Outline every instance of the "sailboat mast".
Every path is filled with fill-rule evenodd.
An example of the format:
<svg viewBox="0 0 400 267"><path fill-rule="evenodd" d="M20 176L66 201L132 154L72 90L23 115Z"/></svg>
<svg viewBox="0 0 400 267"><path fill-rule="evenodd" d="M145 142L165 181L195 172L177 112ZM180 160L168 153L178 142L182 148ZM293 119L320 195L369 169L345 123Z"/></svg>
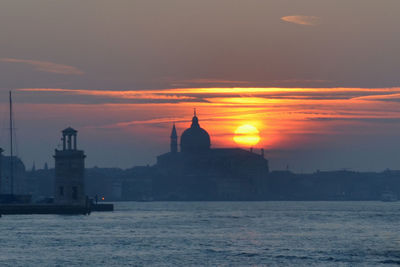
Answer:
<svg viewBox="0 0 400 267"><path fill-rule="evenodd" d="M10 137L10 179L11 189L10 187L11 195L15 194L14 193L14 179L13 152L13 127L12 108L12 98L11 91L9 91L9 111Z"/></svg>

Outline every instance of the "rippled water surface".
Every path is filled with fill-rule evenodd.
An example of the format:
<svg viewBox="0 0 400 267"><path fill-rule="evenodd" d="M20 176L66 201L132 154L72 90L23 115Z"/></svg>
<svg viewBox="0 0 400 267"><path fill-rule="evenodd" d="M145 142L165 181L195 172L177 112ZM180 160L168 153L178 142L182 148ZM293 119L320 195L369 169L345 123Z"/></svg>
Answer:
<svg viewBox="0 0 400 267"><path fill-rule="evenodd" d="M195 265L216 266L305 266L390 266L400 265L400 202L385 203L381 202L149 202L145 203L133 202L115 203L116 211L108 213L93 213L87 216L31 215L5 215L0 218L0 266L119 266L191 266Z"/></svg>

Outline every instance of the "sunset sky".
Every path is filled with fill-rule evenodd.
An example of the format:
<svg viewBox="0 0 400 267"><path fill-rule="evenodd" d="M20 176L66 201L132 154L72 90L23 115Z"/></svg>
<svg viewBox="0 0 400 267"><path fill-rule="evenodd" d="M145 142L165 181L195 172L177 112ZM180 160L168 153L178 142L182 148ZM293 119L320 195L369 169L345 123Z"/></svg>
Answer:
<svg viewBox="0 0 400 267"><path fill-rule="evenodd" d="M272 170L288 169L298 172L344 169L367 171L380 171L387 168L400 170L400 1L342 0L329 1L313 0L292 1L286 0L205 0L201 1L175 0L124 0L90 0L86 1L64 0L2 0L0 5L0 144L9 155L7 128L7 94L11 88L14 95L17 143L17 153L30 169L34 160L38 169L46 162L54 166L52 156L60 141L60 131L70 125L78 130L78 144L87 154L87 166L128 168L137 165L154 164L157 155L168 151L171 127L175 121L179 135L188 127L195 107L202 127L211 135L212 147L238 147L233 139L235 131L241 125L252 125L259 130L260 142L253 148L257 153L264 148Z"/></svg>

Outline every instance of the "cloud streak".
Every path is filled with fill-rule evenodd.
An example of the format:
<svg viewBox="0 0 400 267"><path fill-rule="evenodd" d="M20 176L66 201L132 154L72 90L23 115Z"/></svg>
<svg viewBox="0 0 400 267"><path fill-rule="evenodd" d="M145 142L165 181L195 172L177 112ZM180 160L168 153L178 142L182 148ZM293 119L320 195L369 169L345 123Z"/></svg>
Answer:
<svg viewBox="0 0 400 267"><path fill-rule="evenodd" d="M266 87L279 85L288 86L288 84L325 84L333 82L328 80L308 79L297 79L275 80L257 81L235 80L212 79L202 78L198 79L176 80L169 81L171 86L178 87L196 87L200 86L209 87L217 86L232 87L238 86L247 87L257 86L258 87Z"/></svg>
<svg viewBox="0 0 400 267"><path fill-rule="evenodd" d="M398 98L400 92L400 88L275 88L271 87L267 88L255 87L250 88L244 87L236 87L234 88L182 88L158 90L99 90L77 89L47 88L27 88L17 89L20 91L38 93L86 96L99 99L100 98L107 103L107 99L112 100L115 102L119 100L124 103L154 103L158 102L162 103L197 102L215 102L219 101L226 103L230 101L233 103L264 103L294 100L310 101L313 100L336 100L340 101L345 100L372 101L384 101L393 98Z"/></svg>
<svg viewBox="0 0 400 267"><path fill-rule="evenodd" d="M0 58L0 62L13 63L17 63L26 64L34 67L34 70L38 71L58 74L67 75L82 75L85 73L84 72L75 67L67 65L59 64L47 61L31 60L24 59L8 58Z"/></svg>
<svg viewBox="0 0 400 267"><path fill-rule="evenodd" d="M312 16L294 15L290 15L292 16L287 16L281 17L281 20L291 23L307 26L314 26L320 23L320 18L316 16Z"/></svg>
<svg viewBox="0 0 400 267"><path fill-rule="evenodd" d="M32 122L32 115L35 115L43 126L51 125L51 120L59 124L64 121L80 127L84 136L90 136L87 142L101 135L106 141L110 135L120 134L122 142L128 143L132 141L149 146L156 144L167 145L171 124L175 122L179 135L189 126L193 108L196 108L202 127L208 130L211 136L213 147L237 147L232 136L239 125L248 124L255 126L260 132L261 140L257 147L274 150L326 148L330 146L336 149L340 144L345 148L362 139L369 140L366 145L377 142L381 139L388 139L397 134L400 129L400 102L396 102L400 93L400 88L255 88L176 88L161 90L130 90L126 91L49 88L23 88L14 93L18 100L20 113L26 116L25 122Z"/></svg>
<svg viewBox="0 0 400 267"><path fill-rule="evenodd" d="M182 88L159 90L132 90L126 91L70 89L52 88L26 88L17 90L26 93L30 101L50 94L53 104L58 94L60 101L74 104L86 97L86 103L101 104L117 107L135 107L139 109L152 108L150 109L190 110L194 107L209 111L208 115L202 114L203 122L212 123L208 118L223 118L235 121L265 121L265 125L280 125L281 129L275 132L294 132L291 128L285 129L288 125L297 130L302 128L301 124L318 121L327 123L341 121L357 121L361 123L368 121L391 121L400 119L400 114L397 100L400 93L400 88ZM162 115L156 118L127 120L100 126L106 128L123 128L138 125L154 125L168 123L172 121L181 124L186 121L187 117L178 117L178 112L166 117ZM320 132L323 127L319 129L309 128L309 132ZM291 122L283 125L282 121Z"/></svg>

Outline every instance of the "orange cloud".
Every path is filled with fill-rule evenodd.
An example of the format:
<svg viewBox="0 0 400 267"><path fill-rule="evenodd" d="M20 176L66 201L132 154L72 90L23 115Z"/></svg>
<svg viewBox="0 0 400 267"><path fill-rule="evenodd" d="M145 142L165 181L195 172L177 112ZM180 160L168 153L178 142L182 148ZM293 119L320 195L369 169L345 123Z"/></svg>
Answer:
<svg viewBox="0 0 400 267"><path fill-rule="evenodd" d="M79 90L56 88L29 88L19 89L21 99L25 95L30 101L43 99L43 95L52 99L52 104L39 104L26 110L42 110L41 116L59 116L61 121L74 119L86 131L103 133L103 134L120 132L152 144L157 139L162 144L167 144L171 124L175 122L180 135L190 124L193 106L197 108L201 126L210 132L213 147L233 147L238 146L233 140L233 134L240 125L248 124L256 127L260 132L260 142L256 147L270 149L294 149L308 146L331 138L336 140L343 135L379 134L400 123L400 102L388 101L396 98L400 93L400 88L255 88L177 88L161 90L131 90L127 91L97 90ZM90 105L79 104L84 97ZM59 94L60 104L53 104Z"/></svg>
<svg viewBox="0 0 400 267"><path fill-rule="evenodd" d="M318 24L319 24L320 18L315 16L309 16L297 15L293 15L291 16L287 16L281 17L281 20L292 23L307 26L314 26Z"/></svg>
<svg viewBox="0 0 400 267"><path fill-rule="evenodd" d="M212 79L202 78L197 79L175 80L169 81L170 85L176 87L188 87L193 86L191 87L204 86L211 87L216 85L219 86L235 86L239 85L245 87L249 87L253 86L262 87L278 85L297 84L327 84L332 82L328 80L296 79L277 80L257 81L235 80Z"/></svg>
<svg viewBox="0 0 400 267"><path fill-rule="evenodd" d="M34 60L19 59L13 58L0 58L0 62L15 63L20 63L27 64L33 66L35 70L39 71L66 75L82 75L85 73L84 72L72 66L54 63L53 62Z"/></svg>
<svg viewBox="0 0 400 267"><path fill-rule="evenodd" d="M143 91L138 90L136 91L131 90L125 91L103 90L96 90L74 89L48 88L24 88L22 89L18 89L18 91L35 92L48 92L65 93L73 95L83 95L99 97L104 97L124 99L134 99L169 100L190 100L197 99L194 97L176 94L172 91L155 90Z"/></svg>
<svg viewBox="0 0 400 267"><path fill-rule="evenodd" d="M389 94L381 95L375 95L361 96L356 99L363 100L380 101L387 101L400 102L400 92L398 93Z"/></svg>
<svg viewBox="0 0 400 267"><path fill-rule="evenodd" d="M44 132L54 131L54 125L76 125L82 133L82 144L93 142L104 144L111 142L114 144L123 143L123 147L131 145L133 150L140 146L147 151L148 147L158 147L156 151L151 152L152 157L168 150L169 134L174 121L179 135L190 126L194 106L196 107L201 126L209 132L213 147L235 147L239 146L233 139L235 131L240 125L251 124L259 130L260 142L254 147L258 149L263 148L267 151L293 151L351 145L350 140L382 138L395 134L400 130L400 88L240 88L175 88L163 90L131 90L127 91L97 90L79 90L56 88L24 88L15 93L15 99L22 100L17 109L19 121L24 125L32 125L31 131L26 131L26 139L30 133L39 129ZM5 107L6 103L2 102L0 106Z"/></svg>
<svg viewBox="0 0 400 267"><path fill-rule="evenodd" d="M370 96L376 99L383 98L395 94L400 94L400 88L275 88L271 87L267 88L259 87L235 87L233 88L181 88L158 90L99 90L77 89L47 88L27 88L19 89L19 91L32 92L47 92L62 93L72 95L83 95L97 97L103 97L112 99L139 100L149 100L149 102L156 100L176 100L179 102L202 102L206 101L215 103L219 100L224 103L229 103L229 98L233 100L232 103L248 103L256 101L259 102L269 102L281 99L288 101L291 99L298 100L320 100L351 99L368 100Z"/></svg>
<svg viewBox="0 0 400 267"><path fill-rule="evenodd" d="M319 93L324 92L328 93L333 92L362 92L366 93L371 92L400 92L400 88L396 87L390 88L340 88L342 87L334 88L279 88L271 87L267 88L257 87L235 87L233 88L176 88L172 89L150 90L103 90L81 89L46 88L22 88L17 90L22 91L52 92L67 92L77 94L100 95L120 96L125 97L134 94L181 94L190 93L194 94L203 93L215 94L224 93L256 93L258 94L276 92L308 92Z"/></svg>

